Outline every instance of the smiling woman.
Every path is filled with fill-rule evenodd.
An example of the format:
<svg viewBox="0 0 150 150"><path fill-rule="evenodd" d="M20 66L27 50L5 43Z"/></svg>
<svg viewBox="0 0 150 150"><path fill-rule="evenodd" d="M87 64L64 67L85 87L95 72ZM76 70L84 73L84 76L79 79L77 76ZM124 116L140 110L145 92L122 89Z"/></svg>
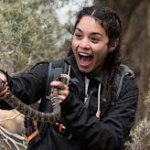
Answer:
<svg viewBox="0 0 150 150"><path fill-rule="evenodd" d="M61 117L52 124L39 122L37 127L38 131L36 136L29 141L28 150L35 150L39 149L46 150L101 150L122 150L126 139L129 135L131 129L133 125L138 96L138 90L133 72L126 66L121 64L119 57L122 30L120 18L111 8L103 7L99 8L95 6L85 7L78 13L74 28L71 48L66 58L55 62L51 65L48 63L40 63L33 67L30 71L14 77L10 77L7 73L3 71L3 79L0 75L0 79L5 83L0 86L0 91L1 107L8 108L9 106L3 100L7 95L8 89L25 103L30 104L36 102L41 98L40 110L45 113L52 112L52 99L46 99L50 94L50 98L54 94L52 89L56 89L55 98L60 102L61 110ZM67 71L70 76L68 85L61 81L59 75L60 69L64 70L63 75ZM34 133L31 132L31 137ZM52 68L56 71L51 70Z"/></svg>
<svg viewBox="0 0 150 150"><path fill-rule="evenodd" d="M73 37L72 44L72 49L76 59L77 63L78 66L81 72L89 73L91 72L95 72L96 74L96 71L100 70L101 66L102 66L106 56L110 49L108 49L108 45L109 39L104 29L99 23L100 22L96 20L91 16L86 16L82 18L76 27Z"/></svg>

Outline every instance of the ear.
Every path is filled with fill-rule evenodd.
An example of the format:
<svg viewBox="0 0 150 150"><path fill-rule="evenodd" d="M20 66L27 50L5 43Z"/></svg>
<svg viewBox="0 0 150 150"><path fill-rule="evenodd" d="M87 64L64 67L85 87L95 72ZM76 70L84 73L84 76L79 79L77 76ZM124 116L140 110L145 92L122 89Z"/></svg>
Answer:
<svg viewBox="0 0 150 150"><path fill-rule="evenodd" d="M114 41L113 41L109 44L109 48L108 52L110 53L114 51L118 45L119 43L119 39L118 38Z"/></svg>

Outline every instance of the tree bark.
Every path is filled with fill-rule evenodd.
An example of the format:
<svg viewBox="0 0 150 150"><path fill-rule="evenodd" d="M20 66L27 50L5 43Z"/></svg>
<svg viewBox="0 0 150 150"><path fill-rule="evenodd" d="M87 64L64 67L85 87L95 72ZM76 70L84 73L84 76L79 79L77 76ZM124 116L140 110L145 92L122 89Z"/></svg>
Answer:
<svg viewBox="0 0 150 150"><path fill-rule="evenodd" d="M94 0L94 4L101 7L102 6L109 6L116 10L120 16L122 20L123 28L123 37L121 55L123 62L129 65L135 72L135 74L137 78L137 83L139 87L140 91L139 98L137 116L137 121L144 117L146 113L148 115L146 107L144 103L145 97L147 94L148 90L148 86L150 74L150 50L149 52L150 44L150 14L150 1L146 0L120 0Z"/></svg>

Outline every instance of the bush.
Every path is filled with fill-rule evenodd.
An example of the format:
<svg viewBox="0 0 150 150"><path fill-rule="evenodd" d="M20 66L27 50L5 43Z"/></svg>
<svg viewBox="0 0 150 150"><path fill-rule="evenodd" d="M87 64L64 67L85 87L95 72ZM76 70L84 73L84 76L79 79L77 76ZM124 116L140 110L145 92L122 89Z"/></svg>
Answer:
<svg viewBox="0 0 150 150"><path fill-rule="evenodd" d="M34 1L28 0L1 0L0 11L0 52L1 50L0 59L0 64L1 62L0 68L7 68L11 72L15 72L29 65L42 60L46 59L53 58L52 54L56 52L55 44L59 35L60 31L60 27L58 22L54 14L52 5L52 1L44 0L38 0Z"/></svg>
<svg viewBox="0 0 150 150"><path fill-rule="evenodd" d="M126 150L150 150L150 122L149 118L148 118L150 114L146 114L144 115L148 117L146 117L142 120L135 126L131 132L130 137L131 135L131 141L128 141L126 144L127 147ZM147 96L144 102L145 102L145 108L148 109L150 108L149 105L150 107L150 81L149 84L149 88ZM146 112L150 112L150 111L146 111Z"/></svg>

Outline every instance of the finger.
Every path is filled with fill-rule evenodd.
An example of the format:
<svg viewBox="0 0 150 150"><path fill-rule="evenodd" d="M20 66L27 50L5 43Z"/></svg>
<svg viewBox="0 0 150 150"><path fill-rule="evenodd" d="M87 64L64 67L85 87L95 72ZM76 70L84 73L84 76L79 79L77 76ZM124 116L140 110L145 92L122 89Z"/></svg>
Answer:
<svg viewBox="0 0 150 150"><path fill-rule="evenodd" d="M57 98L59 100L59 104L60 103L66 100L67 97L63 95L58 95Z"/></svg>
<svg viewBox="0 0 150 150"><path fill-rule="evenodd" d="M9 93L8 92L4 94L5 95L0 96L0 100L2 100L6 99Z"/></svg>
<svg viewBox="0 0 150 150"><path fill-rule="evenodd" d="M69 94L69 90L68 86L65 86L64 90L58 90L58 94L61 95L68 96Z"/></svg>
<svg viewBox="0 0 150 150"><path fill-rule="evenodd" d="M0 86L3 85L5 85L7 83L8 85L8 82L6 81L4 81L0 79Z"/></svg>
<svg viewBox="0 0 150 150"><path fill-rule="evenodd" d="M60 81L52 81L50 84L50 86L55 87L59 89L63 89L62 90L65 88L65 84Z"/></svg>
<svg viewBox="0 0 150 150"><path fill-rule="evenodd" d="M0 91L2 91L6 89L7 87L8 89L8 82L4 82L6 83L1 83L0 87Z"/></svg>
<svg viewBox="0 0 150 150"><path fill-rule="evenodd" d="M0 72L0 80L3 80L1 81L6 82L7 80L6 75L4 73Z"/></svg>
<svg viewBox="0 0 150 150"><path fill-rule="evenodd" d="M7 87L2 91L0 93L0 97L3 97L8 91L8 87Z"/></svg>
<svg viewBox="0 0 150 150"><path fill-rule="evenodd" d="M53 81L49 84L52 86L58 86L63 82L59 81Z"/></svg>
<svg viewBox="0 0 150 150"><path fill-rule="evenodd" d="M4 88L8 87L8 82L3 82L3 86Z"/></svg>

